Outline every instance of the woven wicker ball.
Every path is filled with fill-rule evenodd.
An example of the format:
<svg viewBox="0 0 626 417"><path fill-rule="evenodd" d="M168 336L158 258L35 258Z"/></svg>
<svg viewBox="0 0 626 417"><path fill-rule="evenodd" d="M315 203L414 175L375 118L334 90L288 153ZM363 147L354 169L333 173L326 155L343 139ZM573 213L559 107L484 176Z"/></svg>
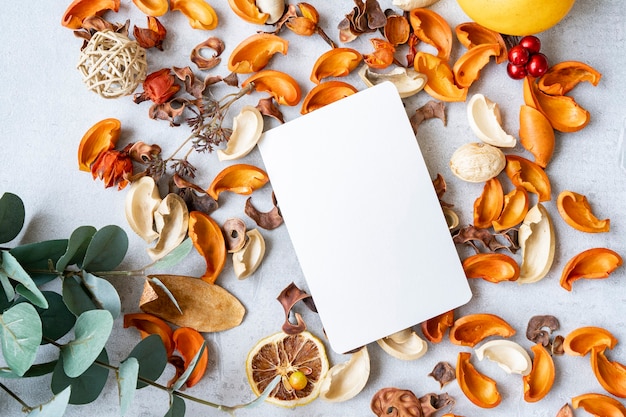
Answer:
<svg viewBox="0 0 626 417"><path fill-rule="evenodd" d="M146 52L136 41L130 40L126 35L109 30L96 32L81 52L79 62L77 67L82 74L84 83L93 91L105 98L114 98L131 94L145 78L147 69Z"/></svg>

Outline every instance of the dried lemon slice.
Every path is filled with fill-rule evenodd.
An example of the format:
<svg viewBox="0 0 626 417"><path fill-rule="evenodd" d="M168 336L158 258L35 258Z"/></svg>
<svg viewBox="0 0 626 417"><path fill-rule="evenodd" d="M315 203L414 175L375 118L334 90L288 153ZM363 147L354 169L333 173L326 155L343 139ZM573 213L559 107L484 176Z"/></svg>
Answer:
<svg viewBox="0 0 626 417"><path fill-rule="evenodd" d="M305 331L295 335L289 335L283 332L276 333L260 340L249 352L246 362L246 372L251 388L258 397L278 374L283 379L265 400L271 403L286 407L293 407L308 404L318 396L321 382L329 368L329 364L324 345L317 337ZM306 375L307 382L303 389L294 389L289 382L290 374L300 371Z"/></svg>

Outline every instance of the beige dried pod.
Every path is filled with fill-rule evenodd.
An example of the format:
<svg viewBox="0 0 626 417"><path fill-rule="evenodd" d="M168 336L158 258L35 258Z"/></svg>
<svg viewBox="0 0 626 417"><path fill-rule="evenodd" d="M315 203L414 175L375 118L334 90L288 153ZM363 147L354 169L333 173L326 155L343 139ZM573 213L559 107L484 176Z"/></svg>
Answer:
<svg viewBox="0 0 626 417"><path fill-rule="evenodd" d="M388 354L398 359L405 360L414 360L420 358L427 352L428 346L426 341L418 336L411 328L408 328L381 339L377 340L378 345Z"/></svg>
<svg viewBox="0 0 626 417"><path fill-rule="evenodd" d="M532 361L526 350L519 344L510 340L498 339L487 342L474 350L477 356L480 361L486 358L497 363L497 365L509 374L514 374L527 375L532 370Z"/></svg>
<svg viewBox="0 0 626 417"><path fill-rule="evenodd" d="M159 235L154 229L154 214L161 201L157 185L152 177L145 176L133 182L129 188L125 200L125 213L127 221L132 230L146 242L150 243L157 239Z"/></svg>
<svg viewBox="0 0 626 417"><path fill-rule="evenodd" d="M187 234L188 228L189 214L187 206L184 200L178 194L170 193L162 200L154 214L154 217L156 230L159 235L155 246L147 250L150 257L155 261L162 258L178 246L184 239Z"/></svg>
<svg viewBox="0 0 626 417"><path fill-rule="evenodd" d="M386 73L382 73L373 71L366 65L361 67L358 73L360 77L367 87L371 87L387 81L392 82L398 91L399 95L403 98L409 97L416 94L422 90L426 84L427 80L427 76L411 68L397 67Z"/></svg>
<svg viewBox="0 0 626 417"><path fill-rule="evenodd" d="M489 144L472 142L461 146L455 151L451 157L449 165L451 170L454 175L463 180L469 182L484 182L497 176L506 166L506 158L503 152L498 148Z"/></svg>
<svg viewBox="0 0 626 417"><path fill-rule="evenodd" d="M240 112L233 120L233 129L225 149L218 149L217 153L219 161L228 160L232 160L241 158L247 155L256 145L260 138L263 131L264 124L263 117L259 109L253 106L247 105L242 108Z"/></svg>
<svg viewBox="0 0 626 417"><path fill-rule="evenodd" d="M547 209L540 203L536 204L527 213L519 229L518 238L522 256L520 271L520 275L517 282L521 284L537 282L545 277L549 271L553 263L555 251L555 233L553 224Z"/></svg>
<svg viewBox="0 0 626 417"><path fill-rule="evenodd" d="M261 263L262 259L264 258L266 246L265 241L261 233L256 229L251 229L246 234L247 237L245 245L238 251L233 253L233 266L236 276L240 279L244 279L253 274Z"/></svg>
<svg viewBox="0 0 626 417"><path fill-rule="evenodd" d="M350 355L350 359L346 362L335 365L329 369L320 385L319 397L325 401L334 402L342 402L352 398L362 391L368 381L370 373L370 358L366 345Z"/></svg>
<svg viewBox="0 0 626 417"><path fill-rule="evenodd" d="M442 209L447 224L449 229L452 230L459 226L460 222L460 220L456 212L449 207L444 206Z"/></svg>
<svg viewBox="0 0 626 417"><path fill-rule="evenodd" d="M255 4L260 11L260 12L268 14L268 19L264 22L267 24L273 24L277 22L282 16L284 12L285 6L285 0L256 0Z"/></svg>
<svg viewBox="0 0 626 417"><path fill-rule="evenodd" d="M491 101L482 94L474 94L468 102L467 107L467 114L470 127L474 133L481 141L494 146L511 148L516 146L517 139L503 130L499 105Z"/></svg>
<svg viewBox="0 0 626 417"><path fill-rule="evenodd" d="M440 0L393 0L392 4L397 7L404 11L410 12L412 10L416 8L420 8L427 7L435 3Z"/></svg>

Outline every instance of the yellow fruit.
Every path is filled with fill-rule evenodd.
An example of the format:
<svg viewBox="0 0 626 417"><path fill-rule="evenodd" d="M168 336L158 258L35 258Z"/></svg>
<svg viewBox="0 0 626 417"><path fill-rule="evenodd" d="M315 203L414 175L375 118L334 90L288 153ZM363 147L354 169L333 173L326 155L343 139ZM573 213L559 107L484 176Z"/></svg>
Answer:
<svg viewBox="0 0 626 417"><path fill-rule="evenodd" d="M575 0L457 0L458 4L469 17L479 24L487 28L507 35L522 36L539 33L552 27L568 14Z"/></svg>
<svg viewBox="0 0 626 417"><path fill-rule="evenodd" d="M329 365L324 345L317 337L305 331L296 335L290 335L280 332L267 337L259 341L249 352L246 362L246 372L250 386L255 394L259 396L278 374L283 379L270 394L265 401L285 407L293 407L307 404L314 400L319 394L320 383L329 369ZM295 387L291 385L290 380L295 372L298 377L301 372L307 385Z"/></svg>

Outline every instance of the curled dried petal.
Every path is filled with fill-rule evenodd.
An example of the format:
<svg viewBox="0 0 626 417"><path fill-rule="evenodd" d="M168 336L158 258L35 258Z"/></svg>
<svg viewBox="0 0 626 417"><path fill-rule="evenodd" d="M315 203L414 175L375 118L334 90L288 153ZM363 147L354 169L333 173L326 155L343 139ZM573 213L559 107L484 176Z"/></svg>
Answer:
<svg viewBox="0 0 626 417"><path fill-rule="evenodd" d="M130 157L135 161L141 163L146 164L157 159L161 153L161 147L155 144L149 145L141 141L136 142L130 147L129 152Z"/></svg>
<svg viewBox="0 0 626 417"><path fill-rule="evenodd" d="M499 217L493 223L493 227L495 231L502 231L514 227L523 221L529 209L529 198L528 193L524 187L517 187L516 188L504 196L504 202L502 211Z"/></svg>
<svg viewBox="0 0 626 417"><path fill-rule="evenodd" d="M626 416L626 407L619 401L607 395L596 393L589 393L587 394L583 394L572 398L572 405L574 409L582 408L589 413L595 416L612 417L622 417Z"/></svg>
<svg viewBox="0 0 626 417"><path fill-rule="evenodd" d="M565 95L581 82L588 82L595 86L600 82L601 74L596 70L587 64L576 61L563 61L549 68L538 80L538 88L546 94L555 95Z"/></svg>
<svg viewBox="0 0 626 417"><path fill-rule="evenodd" d="M208 214L197 211L192 211L189 216L189 236L199 254L205 259L206 265L206 269L201 279L213 285L223 269L226 262L226 256L227 252L225 238L219 225Z"/></svg>
<svg viewBox="0 0 626 417"><path fill-rule="evenodd" d="M529 210L520 227L518 233L518 239L522 254L522 260L520 270L520 277L517 283L529 283L536 282L544 278L549 271L552 265L556 248L554 227L548 211L541 203L538 203Z"/></svg>
<svg viewBox="0 0 626 417"><path fill-rule="evenodd" d="M226 247L228 252L231 253L235 252L243 248L243 247L246 242L246 231L247 229L245 223L242 219L236 218L228 218L222 226L222 230L225 238Z"/></svg>
<svg viewBox="0 0 626 417"><path fill-rule="evenodd" d="M263 133L264 123L261 112L255 107L247 105L240 110L238 115L233 118L233 123L232 132L228 140L226 149L217 149L217 153L219 161L238 159L244 157L253 150Z"/></svg>
<svg viewBox="0 0 626 417"><path fill-rule="evenodd" d="M274 70L262 70L251 76L242 83L242 87L246 87L249 84L253 84L256 91L261 91L268 92L274 99L277 103L289 106L293 106L300 102L301 96L301 90L299 85L296 80L289 75L283 72Z"/></svg>
<svg viewBox="0 0 626 417"><path fill-rule="evenodd" d="M111 10L115 12L119 11L120 5L120 0L74 0L68 7L64 13L61 22L62 26L71 29L77 29L81 28L83 20L88 17L96 15L100 15L107 10Z"/></svg>
<svg viewBox="0 0 626 417"><path fill-rule="evenodd" d="M157 334L163 342L168 357L172 355L175 347L172 338L172 329L165 321L151 314L143 313L124 314L123 324L124 328L132 327L136 327L140 334L142 339L153 334Z"/></svg>
<svg viewBox="0 0 626 417"><path fill-rule="evenodd" d="M482 94L474 94L467 104L467 114L470 127L476 136L484 142L494 146L511 148L516 146L516 139L502 128L502 121L500 109L498 104L490 100Z"/></svg>
<svg viewBox="0 0 626 417"><path fill-rule="evenodd" d="M468 278L480 278L493 283L497 283L505 281L514 281L518 279L520 271L517 262L511 257L507 255L498 253L479 253L468 257L462 263L465 273Z"/></svg>
<svg viewBox="0 0 626 417"><path fill-rule="evenodd" d="M426 339L433 343L438 343L442 341L445 333L454 323L454 311L450 310L437 316L427 320L421 323L421 329Z"/></svg>
<svg viewBox="0 0 626 417"><path fill-rule="evenodd" d="M350 359L346 362L340 363L330 368L326 374L320 385L320 398L327 401L334 402L340 402L348 400L357 395L365 386L369 378L370 372L370 358L366 345L350 355Z"/></svg>
<svg viewBox="0 0 626 417"><path fill-rule="evenodd" d="M496 315L487 313L479 313L463 316L456 320L450 331L450 340L453 344L472 347L488 337L493 336L509 337L514 335L516 332L514 328L502 318Z"/></svg>
<svg viewBox="0 0 626 417"><path fill-rule="evenodd" d="M416 135L418 128L423 121L433 118L439 118L442 122L445 127L447 123L445 112L445 103L438 101L433 100L429 100L429 101L415 111L415 112L410 118L410 122L413 130ZM423 82L424 80L424 84L420 87L420 91L424 87L426 79L424 75Z"/></svg>
<svg viewBox="0 0 626 417"><path fill-rule="evenodd" d="M496 219L500 216L504 202L504 195L502 185L497 176L486 181L481 194L475 201L473 215L474 226L478 228L489 228Z"/></svg>
<svg viewBox="0 0 626 417"><path fill-rule="evenodd" d="M216 37L209 37L207 40L195 46L191 53L190 59L200 70L207 70L213 68L221 62L220 54L224 51L225 46L222 40ZM209 48L215 51L215 52L211 58L204 58L202 55L202 51Z"/></svg>
<svg viewBox="0 0 626 417"><path fill-rule="evenodd" d="M173 11L179 11L186 16L191 27L195 29L208 30L212 30L216 28L218 24L218 17L214 9L205 0L170 0L170 9Z"/></svg>
<svg viewBox="0 0 626 417"><path fill-rule="evenodd" d="M389 67L393 62L396 49L391 43L386 40L377 38L369 39L373 46L374 50L372 53L363 55L363 60L370 68L383 69Z"/></svg>
<svg viewBox="0 0 626 417"><path fill-rule="evenodd" d="M288 41L276 35L267 33L258 33L248 37L238 44L230 55L228 62L228 69L233 72L238 73L249 73L256 72L264 68L269 62L273 55L280 53L286 56L288 49Z"/></svg>
<svg viewBox="0 0 626 417"><path fill-rule="evenodd" d="M164 15L168 10L169 6L167 0L133 0L134 5L145 14L150 17L156 17Z"/></svg>
<svg viewBox="0 0 626 417"><path fill-rule="evenodd" d="M555 144L555 138L554 129L545 115L533 107L526 105L522 105L519 114L520 123L519 136L521 145L535 157L535 163L544 168L547 166L553 155Z"/></svg>
<svg viewBox="0 0 626 417"><path fill-rule="evenodd" d="M426 92L434 98L443 101L450 102L465 101L467 95L468 89L458 87L454 80L454 75L452 70L447 62L431 54L419 51L416 55L414 61L414 66L417 71L427 76L427 82L424 88Z"/></svg>
<svg viewBox="0 0 626 417"><path fill-rule="evenodd" d="M228 4L234 13L245 21L249 23L258 24L265 24L269 17L269 13L263 13L259 8L254 0L228 0Z"/></svg>
<svg viewBox="0 0 626 417"><path fill-rule="evenodd" d="M551 185L547 175L543 169L537 164L527 159L517 155L506 155L506 161L505 172L512 182L517 187L523 187L529 192L537 194L539 202L549 201L551 198Z"/></svg>
<svg viewBox="0 0 626 417"><path fill-rule="evenodd" d="M419 400L412 391L390 387L379 390L372 398L370 406L373 413L380 417L385 417L389 416L396 417L422 417L423 415L421 404Z"/></svg>
<svg viewBox="0 0 626 417"><path fill-rule="evenodd" d="M359 65L363 58L359 52L351 48L334 48L322 54L315 62L309 79L316 84L320 83L322 79L329 77L342 77L347 75Z"/></svg>
<svg viewBox="0 0 626 417"><path fill-rule="evenodd" d="M177 350L183 358L184 362L184 368L186 369L205 343L204 337L195 329L187 327L179 327L173 332L172 337ZM185 386L191 387L198 383L205 374L208 363L208 348L205 347L196 364L193 370L186 381Z"/></svg>
<svg viewBox="0 0 626 417"><path fill-rule="evenodd" d="M131 229L141 237L147 243L153 242L159 235L154 229L154 214L161 202L162 201L159 194L158 188L153 178L148 176L144 176L131 184L125 199L125 215Z"/></svg>
<svg viewBox="0 0 626 417"><path fill-rule="evenodd" d="M594 248L583 251L571 258L564 267L560 280L560 285L566 290L571 291L573 282L583 278L590 279L602 279L606 278L617 268L622 265L623 261L621 256L614 251L607 248Z"/></svg>
<svg viewBox="0 0 626 417"><path fill-rule="evenodd" d="M566 335L563 342L563 349L565 353L575 356L584 356L594 348L609 349L613 349L618 342L614 335L611 332L604 328L593 326L586 326L575 329Z"/></svg>
<svg viewBox="0 0 626 417"><path fill-rule="evenodd" d="M611 361L606 357L604 348L600 347L593 347L591 353L591 367L600 385L610 393L621 398L626 398L626 366L618 362Z"/></svg>
<svg viewBox="0 0 626 417"><path fill-rule="evenodd" d="M234 164L225 168L217 174L207 190L207 193L216 200L221 192L228 191L244 195L249 195L255 190L265 185L269 180L265 171L255 166L247 164Z"/></svg>
<svg viewBox="0 0 626 417"><path fill-rule="evenodd" d="M238 279L243 279L247 278L255 272L260 265L264 257L266 245L263 237L257 229L251 229L246 234L247 239L244 247L234 253L233 254L233 269Z"/></svg>
<svg viewBox="0 0 626 417"><path fill-rule="evenodd" d="M418 39L435 47L438 52L437 56L445 62L449 59L452 46L452 32L450 26L441 15L429 9L421 8L417 8L410 11L409 20L412 28Z"/></svg>
<svg viewBox="0 0 626 417"><path fill-rule="evenodd" d="M554 384L555 374L555 367L552 357L546 348L540 343L531 347L533 354L532 368L529 374L523 376L524 398L526 402L536 402L544 398L549 392Z"/></svg>
<svg viewBox="0 0 626 417"><path fill-rule="evenodd" d="M544 346L548 346L550 343L550 334L554 331L559 329L560 325L558 319L551 315L537 315L530 318L527 328L526 335L527 339L535 343L539 343ZM544 330L545 327L549 330Z"/></svg>
<svg viewBox="0 0 626 417"><path fill-rule="evenodd" d="M346 97L355 94L358 90L353 86L345 82L334 80L321 83L311 89L304 99L301 110L301 114L306 114Z"/></svg>
<svg viewBox="0 0 626 417"><path fill-rule="evenodd" d="M507 60L507 48L504 40L501 34L485 27L477 23L471 21L462 23L456 26L455 29L456 36L460 43L468 49L484 44L496 44L500 45L500 52L496 57L496 63L499 64Z"/></svg>
<svg viewBox="0 0 626 417"><path fill-rule="evenodd" d="M496 382L490 378L478 372L470 362L471 354L468 352L459 352L458 357L456 371L456 378L462 391L471 402L480 407L485 408L492 408L498 405L501 401L501 396L497 388Z"/></svg>
<svg viewBox="0 0 626 417"><path fill-rule="evenodd" d="M608 232L610 229L610 219L599 220L593 213L590 204L585 196L572 191L562 191L557 198L557 208L561 216L565 221L569 225L577 230L589 233L597 233Z"/></svg>
<svg viewBox="0 0 626 417"><path fill-rule="evenodd" d="M184 239L187 233L189 217L187 206L183 199L178 194L169 193L161 202L154 213L155 227L158 234L158 239L154 247L148 249L148 254L153 260L157 260L165 256L179 245Z"/></svg>
<svg viewBox="0 0 626 417"><path fill-rule="evenodd" d="M267 212L262 212L254 207L250 198L247 199L244 211L246 215L253 219L258 226L266 230L272 230L283 224L283 219L277 204L274 194L272 192L273 208Z"/></svg>
<svg viewBox="0 0 626 417"><path fill-rule="evenodd" d="M156 17L147 16L148 27L144 28L134 27L133 33L140 46L147 49L150 48L155 47L160 50L164 50L162 45L167 33L166 29Z"/></svg>
<svg viewBox="0 0 626 417"><path fill-rule="evenodd" d="M296 284L292 282L288 286L284 288L278 296L277 299L283 308L285 315L285 320L282 326L283 333L284 332L291 335L300 333L306 329L306 325L303 320L301 315L299 313L295 313L297 324L291 323L289 319L291 311L294 307L296 303L302 300L303 301L310 299L310 295L296 286Z"/></svg>
<svg viewBox="0 0 626 417"><path fill-rule="evenodd" d="M474 81L478 80L480 75L480 71L488 64L492 56L497 57L501 52L500 44L483 44L475 46L464 53L455 63L453 67L454 78L458 86L468 88L472 85Z"/></svg>
<svg viewBox="0 0 626 417"><path fill-rule="evenodd" d="M121 129L121 122L115 118L108 118L100 121L93 125L83 136L79 145L78 152L78 158L79 170L87 172L91 172L91 166L102 152L113 149L118 141Z"/></svg>

